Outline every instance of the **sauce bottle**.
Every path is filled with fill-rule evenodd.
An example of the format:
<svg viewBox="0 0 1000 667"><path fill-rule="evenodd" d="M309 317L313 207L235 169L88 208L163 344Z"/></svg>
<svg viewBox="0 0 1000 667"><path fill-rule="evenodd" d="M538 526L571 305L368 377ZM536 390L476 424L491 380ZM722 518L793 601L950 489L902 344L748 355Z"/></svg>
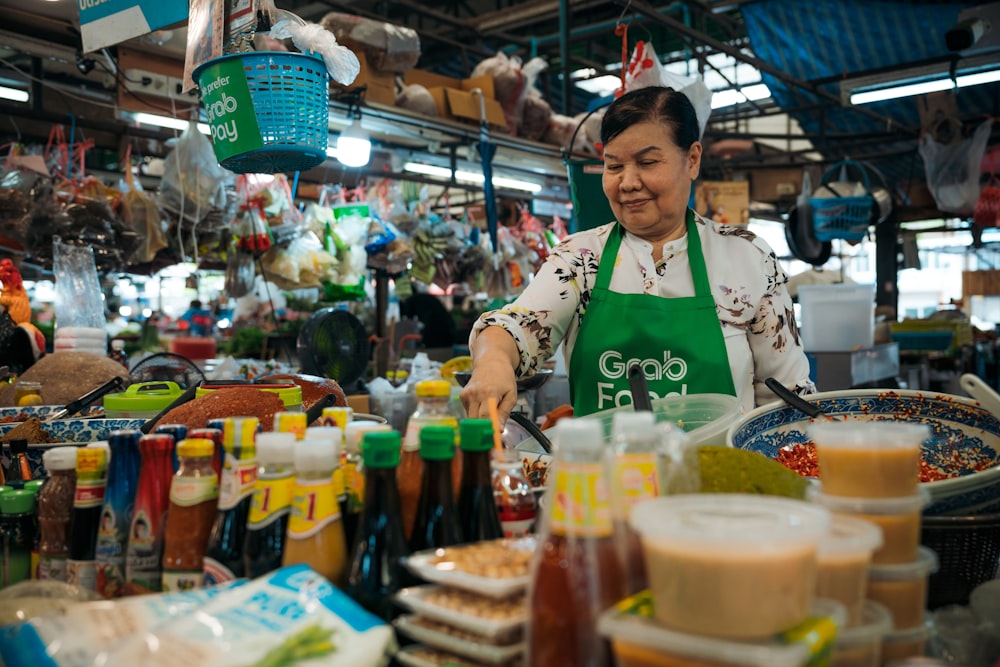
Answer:
<svg viewBox="0 0 1000 667"><path fill-rule="evenodd" d="M615 534L603 456L603 427L597 418L562 419L555 425L554 452L554 482L548 491L553 501L546 514L532 568L529 590L529 621L527 625L527 664L531 667L603 667L612 663L606 642L598 633L596 626L599 614L625 597L625 581Z"/></svg>
<svg viewBox="0 0 1000 667"><path fill-rule="evenodd" d="M12 489L0 495L0 589L31 578L31 552L35 537L35 495L32 491L24 489Z"/></svg>
<svg viewBox="0 0 1000 667"><path fill-rule="evenodd" d="M417 406L407 422L406 432L403 438L401 460L398 469L398 481L401 504L403 526L408 538L411 539L417 505L421 490L423 461L420 455L420 432L426 426L438 425L449 426L456 430L459 422L449 409L450 385L447 381L425 380L416 384ZM454 458L453 481L457 482L460 474L460 460Z"/></svg>
<svg viewBox="0 0 1000 667"><path fill-rule="evenodd" d="M125 560L125 595L158 592L162 589L162 562L166 512L168 508L171 482L173 475L173 453L175 446L171 435L154 433L141 436L138 443L141 459L141 466L133 510L128 532Z"/></svg>
<svg viewBox="0 0 1000 667"><path fill-rule="evenodd" d="M294 488L294 454L296 437L293 433L281 432L264 432L257 435L256 444L258 469L248 517L243 553L245 576L253 578L266 574L281 567Z"/></svg>
<svg viewBox="0 0 1000 667"><path fill-rule="evenodd" d="M342 513L347 545L354 545L358 529L358 524L362 511L365 494L365 474L361 445L364 434L375 431L388 431L392 428L387 424L381 424L369 421L353 421L348 423L344 431L344 453L342 457L342 465L344 485L344 499L342 503Z"/></svg>
<svg viewBox="0 0 1000 667"><path fill-rule="evenodd" d="M503 532L494 498L492 481L490 456L493 445L493 431L492 422L487 419L465 419L460 422L460 448L463 452L463 462L458 503L459 518L463 538L469 542L502 538Z"/></svg>
<svg viewBox="0 0 1000 667"><path fill-rule="evenodd" d="M11 456L10 462L4 477L6 485L16 489L23 488L24 483L32 479L32 475L29 462L27 458L28 442L26 439L12 439L8 445L10 450Z"/></svg>
<svg viewBox="0 0 1000 667"><path fill-rule="evenodd" d="M48 473L48 478L37 494L37 509L39 528L39 560L38 579L43 580L66 581L66 561L69 553L70 533L76 485L76 471L77 447L56 447L43 453L43 464Z"/></svg>
<svg viewBox="0 0 1000 667"><path fill-rule="evenodd" d="M531 533L534 528L538 512L538 506L534 491L524 471L519 452L514 449L505 448L496 451L492 463L492 480L494 497L504 536L508 538L522 537Z"/></svg>
<svg viewBox="0 0 1000 667"><path fill-rule="evenodd" d="M201 428L190 429L185 437L192 438L200 438L212 440L215 444L215 451L212 460L212 467L216 474L217 478L221 479L222 463L224 456L223 433L224 419L219 420L210 420L210 422L218 422L218 427L212 426L208 426Z"/></svg>
<svg viewBox="0 0 1000 667"><path fill-rule="evenodd" d="M173 438L175 445L172 456L173 456L173 469L176 474L179 466L178 452L176 450L176 444L177 444L188 437L188 430L186 424L158 424L154 429L153 433L170 435Z"/></svg>
<svg viewBox="0 0 1000 667"><path fill-rule="evenodd" d="M386 621L391 620L395 611L391 596L403 587L407 579L403 559L410 554L400 519L400 502L396 480L396 472L400 457L400 435L394 431L369 431L364 436L362 444L365 474L365 497L357 539L354 545L347 593L367 610Z"/></svg>
<svg viewBox="0 0 1000 667"><path fill-rule="evenodd" d="M170 498L165 527L162 566L162 590L166 592L180 592L201 587L204 556L216 515L219 492L217 476L211 466L215 445L209 439L186 439L180 441L175 448L179 462L179 468L172 479L170 487Z"/></svg>
<svg viewBox="0 0 1000 667"><path fill-rule="evenodd" d="M203 566L203 586L207 587L230 581L244 576L243 553L248 515L256 481L257 469L255 439L260 421L255 417L235 417L226 419L223 432L223 442L225 450L220 484L218 509L206 550Z"/></svg>
<svg viewBox="0 0 1000 667"><path fill-rule="evenodd" d="M346 583L348 565L345 540L338 501L334 490L333 473L339 462L339 453L335 442L330 439L307 439L296 442L294 463L296 476L283 561L283 565L306 564L340 588Z"/></svg>
<svg viewBox="0 0 1000 667"><path fill-rule="evenodd" d="M24 488L32 493L35 498L35 511L32 518L34 523L34 539L31 552L30 571L30 579L38 579L40 532L37 510L37 496L38 492L45 481L44 479L34 479L25 483ZM5 490L11 487L0 487L0 495Z"/></svg>
<svg viewBox="0 0 1000 667"><path fill-rule="evenodd" d="M621 541L623 562L626 572L626 594L631 595L647 588L645 564L639 535L628 525L629 514L633 504L659 495L657 463L659 436L652 411L623 411L614 413L612 424L612 446L606 453L611 492L611 504L616 533L626 537Z"/></svg>
<svg viewBox="0 0 1000 667"><path fill-rule="evenodd" d="M118 597L124 594L126 546L132 517L141 461L139 439L142 434L140 430L117 430L108 435L111 456L108 467L107 486L97 537L96 550L97 572L96 584L98 593L107 599Z"/></svg>
<svg viewBox="0 0 1000 667"><path fill-rule="evenodd" d="M67 583L74 584L87 590L96 591L97 577L96 552L97 535L100 527L106 487L107 451L102 447L85 447L78 450L76 466L77 478L71 524L70 547L66 563Z"/></svg>
<svg viewBox="0 0 1000 667"><path fill-rule="evenodd" d="M273 431L280 432L287 432L293 434L297 440L303 439L308 426L306 413L301 412L281 411L274 414Z"/></svg>
<svg viewBox="0 0 1000 667"><path fill-rule="evenodd" d="M443 547L462 543L463 539L453 492L451 463L454 457L455 430L449 426L425 426L420 433L420 455L423 461L422 482L410 544L411 551Z"/></svg>

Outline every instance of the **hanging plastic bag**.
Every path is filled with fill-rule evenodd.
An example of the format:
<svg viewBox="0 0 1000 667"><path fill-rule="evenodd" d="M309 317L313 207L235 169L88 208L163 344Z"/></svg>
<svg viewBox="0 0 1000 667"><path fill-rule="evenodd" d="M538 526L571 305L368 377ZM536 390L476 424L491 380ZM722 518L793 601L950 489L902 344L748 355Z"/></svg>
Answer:
<svg viewBox="0 0 1000 667"><path fill-rule="evenodd" d="M980 191L980 166L991 132L992 120L986 120L968 137L945 144L937 142L929 132L920 137L918 148L924 163L927 185L940 211L961 215L973 214Z"/></svg>
<svg viewBox="0 0 1000 667"><path fill-rule="evenodd" d="M70 245L63 242L56 236L53 240L53 257L55 281L55 316L59 327L78 327L103 329L106 322L102 292L96 268L93 249L88 246Z"/></svg>
<svg viewBox="0 0 1000 667"><path fill-rule="evenodd" d="M636 44L626 70L625 88L626 92L650 86L664 86L672 88L688 97L694 107L699 125L699 136L703 135L711 110L712 93L701 77L688 77L670 72L663 67L652 45L639 40Z"/></svg>
<svg viewBox="0 0 1000 667"><path fill-rule="evenodd" d="M141 263L151 262L159 250L168 247L163 220L155 201L142 190L141 184L134 179L130 157L130 146L125 159L124 194L121 201L120 214L122 221L138 235L138 247L130 261Z"/></svg>
<svg viewBox="0 0 1000 667"><path fill-rule="evenodd" d="M271 30L271 37L277 39L291 38L293 45L302 52L315 52L322 56L332 80L346 86L352 84L360 73L360 63L355 53L345 46L339 44L334 34L320 25L305 22L298 17L287 12L281 12L282 16Z"/></svg>
<svg viewBox="0 0 1000 667"><path fill-rule="evenodd" d="M253 253L237 249L233 247L228 255L225 274L224 289L230 298L239 298L248 294L253 290L255 278L255 269Z"/></svg>

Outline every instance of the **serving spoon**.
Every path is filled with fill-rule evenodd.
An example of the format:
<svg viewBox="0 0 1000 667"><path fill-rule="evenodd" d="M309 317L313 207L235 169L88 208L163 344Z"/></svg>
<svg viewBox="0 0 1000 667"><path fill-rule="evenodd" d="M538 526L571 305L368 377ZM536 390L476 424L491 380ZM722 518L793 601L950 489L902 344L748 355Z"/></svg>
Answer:
<svg viewBox="0 0 1000 667"><path fill-rule="evenodd" d="M799 410L808 416L814 418L833 419L823 411L823 410L796 394L773 377L770 377L765 380L765 385L790 406Z"/></svg>

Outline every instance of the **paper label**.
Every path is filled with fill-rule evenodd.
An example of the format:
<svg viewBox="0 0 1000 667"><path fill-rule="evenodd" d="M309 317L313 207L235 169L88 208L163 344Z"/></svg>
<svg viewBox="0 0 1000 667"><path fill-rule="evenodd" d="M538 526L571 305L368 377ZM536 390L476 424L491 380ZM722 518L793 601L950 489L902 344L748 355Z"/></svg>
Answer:
<svg viewBox="0 0 1000 667"><path fill-rule="evenodd" d="M193 506L203 502L217 499L219 494L219 485L216 476L208 475L203 477L175 477L172 482L169 495L171 503L181 506Z"/></svg>
<svg viewBox="0 0 1000 667"><path fill-rule="evenodd" d="M253 494L254 490L257 472L257 467L255 461L234 461L231 457L227 456L223 465L219 489L219 510L227 510L236 507L241 500Z"/></svg>
<svg viewBox="0 0 1000 667"><path fill-rule="evenodd" d="M62 557L40 556L39 555L38 580L48 580L65 582L67 577L66 570L67 557Z"/></svg>
<svg viewBox="0 0 1000 667"><path fill-rule="evenodd" d="M228 567L214 559L209 557L205 557L203 563L203 585L208 587L235 580L236 576Z"/></svg>
<svg viewBox="0 0 1000 667"><path fill-rule="evenodd" d="M66 583L78 586L86 590L93 591L97 591L97 564L96 560L81 561L73 560L66 560Z"/></svg>
<svg viewBox="0 0 1000 667"><path fill-rule="evenodd" d="M298 539L306 538L317 534L327 525L340 518L340 512L338 500L334 492L332 480L322 480L296 481L288 527L288 537Z"/></svg>
<svg viewBox="0 0 1000 667"><path fill-rule="evenodd" d="M615 514L620 517L627 517L632 506L638 502L650 498L658 496L658 481L656 459L656 454L626 454L619 456L615 459L613 481L615 492Z"/></svg>
<svg viewBox="0 0 1000 667"><path fill-rule="evenodd" d="M556 477L552 495L551 521L550 528L556 534L601 537L612 535L613 530L612 517L609 493L605 479L603 463L573 463L561 462L556 467Z"/></svg>
<svg viewBox="0 0 1000 667"><path fill-rule="evenodd" d="M289 512L293 497L295 484L293 476L289 477L257 481L250 507L248 518L248 528L255 529L261 528Z"/></svg>
<svg viewBox="0 0 1000 667"><path fill-rule="evenodd" d="M103 505L106 489L106 485L104 479L94 480L78 480L75 491L74 508L88 508L99 507Z"/></svg>
<svg viewBox="0 0 1000 667"><path fill-rule="evenodd" d="M193 590L201 588L201 583L204 574L200 571L164 571L162 574L162 588L163 592L180 592Z"/></svg>

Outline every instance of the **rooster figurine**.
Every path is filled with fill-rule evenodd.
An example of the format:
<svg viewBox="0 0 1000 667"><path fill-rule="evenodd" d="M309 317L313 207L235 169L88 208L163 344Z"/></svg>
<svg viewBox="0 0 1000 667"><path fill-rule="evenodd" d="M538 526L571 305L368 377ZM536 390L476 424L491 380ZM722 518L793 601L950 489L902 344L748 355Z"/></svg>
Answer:
<svg viewBox="0 0 1000 667"><path fill-rule="evenodd" d="M10 259L2 259L0 263L0 361L16 374L22 373L45 354L45 340L43 334L30 322L31 314L29 298L24 288L21 275Z"/></svg>

